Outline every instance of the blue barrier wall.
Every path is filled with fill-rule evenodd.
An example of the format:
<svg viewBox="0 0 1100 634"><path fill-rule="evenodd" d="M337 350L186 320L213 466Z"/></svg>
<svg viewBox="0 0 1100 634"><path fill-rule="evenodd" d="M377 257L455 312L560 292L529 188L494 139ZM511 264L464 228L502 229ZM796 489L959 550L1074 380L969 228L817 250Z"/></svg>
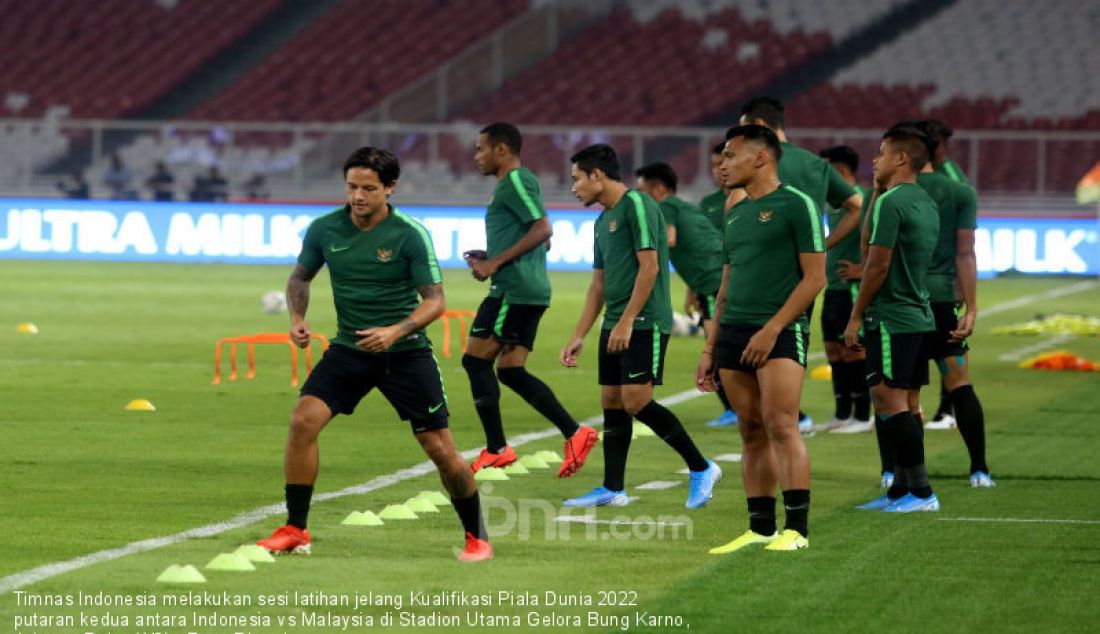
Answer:
<svg viewBox="0 0 1100 634"><path fill-rule="evenodd" d="M325 206L83 201L56 199L0 199L0 259L78 259L172 262L222 262L256 264L292 263L299 252L302 236L312 219L333 209ZM980 218L976 238L979 273L987 275L1011 269L1027 273L1100 275L1100 221L1093 219ZM445 267L466 267L460 255L466 250L484 248L483 207L402 206L403 211L421 221L430 232L440 264ZM562 211L551 213L554 235L547 262L552 270L589 270L592 262L592 235L596 211Z"/></svg>

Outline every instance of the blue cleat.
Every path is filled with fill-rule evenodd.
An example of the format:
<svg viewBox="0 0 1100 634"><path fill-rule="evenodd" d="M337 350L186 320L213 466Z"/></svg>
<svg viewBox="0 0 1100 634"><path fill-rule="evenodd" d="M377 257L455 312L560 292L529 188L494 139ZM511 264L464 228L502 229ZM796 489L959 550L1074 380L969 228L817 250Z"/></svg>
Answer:
<svg viewBox="0 0 1100 634"><path fill-rule="evenodd" d="M602 486L598 486L588 493L579 497L568 499L563 502L563 506L570 507L622 506L628 505L629 501L625 491L612 491Z"/></svg>
<svg viewBox="0 0 1100 634"><path fill-rule="evenodd" d="M879 511L884 510L894 504L896 500L892 499L885 493L878 497L864 504L860 505L854 508L861 510L872 510Z"/></svg>
<svg viewBox="0 0 1100 634"><path fill-rule="evenodd" d="M809 415L805 415L799 419L798 426L801 436L808 437L815 435L815 429L814 422Z"/></svg>
<svg viewBox="0 0 1100 634"><path fill-rule="evenodd" d="M917 497L910 492L883 510L883 512L894 513L927 512L938 512L940 509L940 504L938 499L934 494L927 498L921 498Z"/></svg>
<svg viewBox="0 0 1100 634"><path fill-rule="evenodd" d="M727 409L717 418L707 422L705 426L712 427L719 427L736 426L738 423L738 418L736 412L730 409Z"/></svg>
<svg viewBox="0 0 1100 634"><path fill-rule="evenodd" d="M705 505L713 496L714 486L722 477L723 473L721 469L715 462L708 460L708 469L698 472L690 472L689 481L689 496L685 506L691 509L696 509Z"/></svg>
<svg viewBox="0 0 1100 634"><path fill-rule="evenodd" d="M970 486L976 488L992 488L996 486L996 484L991 478L989 474L981 471L972 473L969 479Z"/></svg>
<svg viewBox="0 0 1100 634"><path fill-rule="evenodd" d="M894 474L888 471L882 473L880 483L880 487L887 489L893 486L895 478Z"/></svg>

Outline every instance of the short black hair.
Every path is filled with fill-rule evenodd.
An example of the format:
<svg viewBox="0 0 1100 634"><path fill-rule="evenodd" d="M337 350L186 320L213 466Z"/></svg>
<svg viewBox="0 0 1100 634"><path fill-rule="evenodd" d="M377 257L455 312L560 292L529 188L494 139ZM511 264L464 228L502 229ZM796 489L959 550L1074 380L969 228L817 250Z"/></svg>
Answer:
<svg viewBox="0 0 1100 634"><path fill-rule="evenodd" d="M928 125L929 132L939 139L946 140L950 139L954 133L953 129L941 121L936 119L928 119L923 122L927 127Z"/></svg>
<svg viewBox="0 0 1100 634"><path fill-rule="evenodd" d="M571 163L575 163L580 171L590 176L594 169L600 169L608 178L618 181L622 181L620 163L616 152L610 145L599 143L584 148L572 155L570 159Z"/></svg>
<svg viewBox="0 0 1100 634"><path fill-rule="evenodd" d="M400 175L400 166L397 158L390 150L366 146L358 149L352 153L344 163L343 170L345 177L351 168L365 168L375 171L383 185L390 185L397 181Z"/></svg>
<svg viewBox="0 0 1100 634"><path fill-rule="evenodd" d="M915 172L920 172L928 162L930 157L927 140L927 135L918 128L911 126L896 126L891 128L883 135L883 139L889 141L894 147L908 156L910 164Z"/></svg>
<svg viewBox="0 0 1100 634"><path fill-rule="evenodd" d="M643 166L635 171L635 176L639 177L647 181L655 181L664 184L670 191L674 192L677 190L678 180L677 174L669 164L662 162L655 162Z"/></svg>
<svg viewBox="0 0 1100 634"><path fill-rule="evenodd" d="M481 129L480 133L486 134L490 148L498 145L503 144L510 148L514 154L519 155L522 145L522 136L517 127L511 123L503 122L494 122Z"/></svg>
<svg viewBox="0 0 1100 634"><path fill-rule="evenodd" d="M891 126L891 129L898 128L912 128L917 130L921 133L922 139L927 147L929 157L934 156L936 151L940 144L940 140L934 127L925 120L902 120Z"/></svg>
<svg viewBox="0 0 1100 634"><path fill-rule="evenodd" d="M719 155L723 154L725 147L725 141L722 141L713 146L712 151L712 155Z"/></svg>
<svg viewBox="0 0 1100 634"><path fill-rule="evenodd" d="M760 96L751 99L742 106L741 113L750 124L757 119L764 121L767 126L773 129L782 129L784 125L784 106L781 101L773 97L765 96Z"/></svg>
<svg viewBox="0 0 1100 634"><path fill-rule="evenodd" d="M747 124L729 128L726 133L726 137L727 141L737 137L741 137L749 141L759 141L764 143L772 155L777 165L782 155L782 150L777 136L773 130L767 127L756 124Z"/></svg>
<svg viewBox="0 0 1100 634"><path fill-rule="evenodd" d="M853 174L857 172L860 160L857 152L852 147L845 145L838 145L822 149L819 153L820 157L831 163L839 163L848 167Z"/></svg>

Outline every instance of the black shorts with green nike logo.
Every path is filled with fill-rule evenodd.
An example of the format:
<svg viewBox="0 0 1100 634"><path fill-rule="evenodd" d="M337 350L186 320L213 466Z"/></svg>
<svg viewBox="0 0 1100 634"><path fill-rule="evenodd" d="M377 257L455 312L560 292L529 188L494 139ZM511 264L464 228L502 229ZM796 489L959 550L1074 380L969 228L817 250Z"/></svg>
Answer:
<svg viewBox="0 0 1100 634"><path fill-rule="evenodd" d="M532 351L540 320L548 306L525 304L513 304L508 301L507 296L487 296L479 307L468 335L473 337L485 339L492 337L506 344L520 345Z"/></svg>
<svg viewBox="0 0 1100 634"><path fill-rule="evenodd" d="M611 354L606 351L610 333L610 329L602 329L599 342L598 367L599 385L647 384L651 381L655 385L661 385L663 380L663 369L669 335L660 333L655 329L633 330L626 350L619 353Z"/></svg>
<svg viewBox="0 0 1100 634"><path fill-rule="evenodd" d="M360 401L376 386L402 419L409 421L414 433L447 428L448 424L448 412L445 393L439 369L431 349L425 348L376 354L369 353L338 344L333 344L309 376L301 391L302 396L313 396L323 401L334 414L352 414Z"/></svg>

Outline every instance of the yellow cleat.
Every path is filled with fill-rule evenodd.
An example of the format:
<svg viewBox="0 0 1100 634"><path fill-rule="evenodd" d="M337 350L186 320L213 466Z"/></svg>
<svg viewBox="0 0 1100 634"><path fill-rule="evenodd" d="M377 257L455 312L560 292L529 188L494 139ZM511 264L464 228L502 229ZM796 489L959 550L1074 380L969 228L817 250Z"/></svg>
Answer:
<svg viewBox="0 0 1100 634"><path fill-rule="evenodd" d="M748 530L738 537L724 545L710 549L709 553L714 555L727 554L741 549L754 544L770 544L778 538L778 534L774 534L767 536L758 533Z"/></svg>
<svg viewBox="0 0 1100 634"><path fill-rule="evenodd" d="M765 550L778 551L793 551L808 548L808 539L796 531L791 529L786 529L775 539L765 547Z"/></svg>

